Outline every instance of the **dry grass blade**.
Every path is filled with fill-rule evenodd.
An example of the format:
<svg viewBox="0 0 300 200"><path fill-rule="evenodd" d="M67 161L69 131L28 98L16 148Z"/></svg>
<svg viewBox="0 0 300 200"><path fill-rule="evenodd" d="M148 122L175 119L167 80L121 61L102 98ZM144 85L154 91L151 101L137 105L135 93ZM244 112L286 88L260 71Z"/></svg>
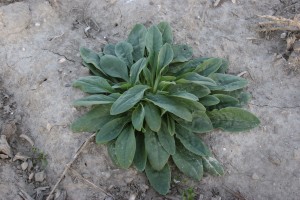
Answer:
<svg viewBox="0 0 300 200"><path fill-rule="evenodd" d="M299 16L295 16L294 19L289 19L282 17L278 16L277 18L276 16L264 15L261 16L259 15L260 18L263 18L271 20L267 22L260 22L259 25L261 27L258 31L264 32L269 31L275 31L279 30L286 31L300 31L300 23Z"/></svg>

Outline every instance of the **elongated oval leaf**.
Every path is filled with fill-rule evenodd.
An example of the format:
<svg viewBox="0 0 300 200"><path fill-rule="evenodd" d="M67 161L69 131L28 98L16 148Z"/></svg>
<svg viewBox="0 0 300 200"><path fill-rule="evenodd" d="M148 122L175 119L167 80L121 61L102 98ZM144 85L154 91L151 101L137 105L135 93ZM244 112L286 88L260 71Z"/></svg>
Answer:
<svg viewBox="0 0 300 200"><path fill-rule="evenodd" d="M148 30L146 34L146 47L149 53L150 54L154 54L152 53L156 52L158 53L163 44L162 38L162 34L161 33L157 27L158 26L152 25Z"/></svg>
<svg viewBox="0 0 300 200"><path fill-rule="evenodd" d="M203 166L201 157L194 154L193 154L187 150L181 145L177 145L176 152L172 157L173 160L178 169L186 175L190 177L199 181L203 176Z"/></svg>
<svg viewBox="0 0 300 200"><path fill-rule="evenodd" d="M172 72L179 76L187 72L191 72L195 70L197 67L199 65L205 61L209 59L210 58L203 57L205 58L197 58L189 61L172 70ZM173 51L175 52L174 48Z"/></svg>
<svg viewBox="0 0 300 200"><path fill-rule="evenodd" d="M212 95L208 95L199 99L199 102L205 106L212 106L218 104L220 101L218 98Z"/></svg>
<svg viewBox="0 0 300 200"><path fill-rule="evenodd" d="M147 159L147 155L145 147L144 137L143 133L136 133L136 150L134 158L134 161L133 161L136 168L140 171L144 171L144 170L146 166Z"/></svg>
<svg viewBox="0 0 300 200"><path fill-rule="evenodd" d="M146 175L149 181L151 186L160 194L162 195L166 195L168 192L170 188L171 177L171 173L170 168L168 164L166 164L162 170L158 171L151 167L151 166L148 162L145 169Z"/></svg>
<svg viewBox="0 0 300 200"><path fill-rule="evenodd" d="M100 76L101 77L107 79L109 79L109 77L104 74L104 72L94 66L93 64L87 63L84 61L82 61L82 64L89 69L92 75ZM100 64L100 59L99 62Z"/></svg>
<svg viewBox="0 0 300 200"><path fill-rule="evenodd" d="M164 109L169 112L170 112L179 117L188 121L192 121L192 115L188 108L182 103L178 101L175 100L174 97L167 96L158 94L154 95L149 95L151 94L147 95L147 99L153 103L154 104Z"/></svg>
<svg viewBox="0 0 300 200"><path fill-rule="evenodd" d="M214 94L213 96L217 97L220 101L216 106L213 106L217 109L221 109L227 107L234 107L239 106L238 103L239 105L239 100L231 96L223 94Z"/></svg>
<svg viewBox="0 0 300 200"><path fill-rule="evenodd" d="M114 118L116 117L114 116L110 116L110 105L99 105L94 107L90 110L90 111L76 120L71 124L71 128L73 132L93 132L97 131L105 124Z"/></svg>
<svg viewBox="0 0 300 200"><path fill-rule="evenodd" d="M209 94L210 92L210 90L205 86L192 83L188 83L186 84L181 84L171 85L168 89L170 93L184 92L188 92L193 94L199 98L201 98Z"/></svg>
<svg viewBox="0 0 300 200"><path fill-rule="evenodd" d="M179 121L181 125L192 132L197 133L205 133L209 132L213 130L213 126L211 121L209 117L207 116L206 112L198 111L197 111L193 113L193 121L191 122Z"/></svg>
<svg viewBox="0 0 300 200"><path fill-rule="evenodd" d="M79 88L81 90L87 93L93 94L102 93L113 93L114 91L114 90L108 82L107 80L101 77L95 76L85 76L87 77L82 77L77 80L73 83L73 87Z"/></svg>
<svg viewBox="0 0 300 200"><path fill-rule="evenodd" d="M101 58L100 63L101 67L104 72L110 76L118 78L122 78L123 80L128 81L129 77L128 76L128 69L125 63L117 57L112 55L106 55Z"/></svg>
<svg viewBox="0 0 300 200"><path fill-rule="evenodd" d="M220 110L214 110L210 112L207 112L208 115L212 122L214 128L219 128L226 131L233 132L237 132L249 130L258 126L260 123L259 119L256 116L249 112L240 108L228 107L229 108L224 108Z"/></svg>
<svg viewBox="0 0 300 200"><path fill-rule="evenodd" d="M146 36L147 30L144 25L140 24L136 24L130 33L127 40L133 47L133 60L136 61L144 57L145 48L146 44Z"/></svg>
<svg viewBox="0 0 300 200"><path fill-rule="evenodd" d="M193 51L191 47L187 45L172 45L172 47L174 54L173 58L172 63L182 62L186 62L187 61L192 57L193 53Z"/></svg>
<svg viewBox="0 0 300 200"><path fill-rule="evenodd" d="M133 49L132 45L130 43L126 42L123 41L116 44L115 48L115 52L118 58L119 58L130 68L133 63L133 56L132 58Z"/></svg>
<svg viewBox="0 0 300 200"><path fill-rule="evenodd" d="M147 124L152 131L157 132L158 132L161 127L161 114L160 109L156 106L149 102L148 101L145 105L145 119Z"/></svg>
<svg viewBox="0 0 300 200"><path fill-rule="evenodd" d="M145 67L147 67L148 60L146 58L142 58L137 61L137 62L133 64L130 70L130 81L132 84L136 84L139 80L139 76L142 71Z"/></svg>
<svg viewBox="0 0 300 200"><path fill-rule="evenodd" d="M85 63L90 64L91 64L97 68L97 69L101 70L100 65L100 59L99 55L95 52L91 50L84 47L81 47L80 49L80 53L81 57Z"/></svg>
<svg viewBox="0 0 300 200"><path fill-rule="evenodd" d="M76 106L88 106L102 104L112 104L116 99L116 98L109 96L101 94L94 94L96 95L91 95L74 101L73 105Z"/></svg>
<svg viewBox="0 0 300 200"><path fill-rule="evenodd" d="M209 156L210 157L202 157L203 165L205 173L206 172L214 176L222 176L224 174L224 170L220 163L213 157Z"/></svg>
<svg viewBox="0 0 300 200"><path fill-rule="evenodd" d="M112 141L108 143L107 146L107 150L110 157L112 161L116 166L120 167L120 163L119 165L116 155L115 142L116 141Z"/></svg>
<svg viewBox="0 0 300 200"><path fill-rule="evenodd" d="M194 72L190 72L185 74L181 77L184 78L186 80L188 80L192 82L193 83L201 85L207 85L216 86L216 82L213 80L207 77L202 76Z"/></svg>
<svg viewBox="0 0 300 200"><path fill-rule="evenodd" d="M162 126L162 127L159 131L157 135L160 143L163 147L170 155L174 155L176 149L174 136L171 135L168 130L167 123L166 125L163 121Z"/></svg>
<svg viewBox="0 0 300 200"><path fill-rule="evenodd" d="M176 125L176 136L180 141L186 149L197 155L203 156L207 156L211 155L211 153L207 146L203 143L201 139L195 135L190 131L183 127L179 125Z"/></svg>
<svg viewBox="0 0 300 200"><path fill-rule="evenodd" d="M109 44L105 45L105 46L103 50L103 53L106 55L111 55L116 56L115 51L115 44Z"/></svg>
<svg viewBox="0 0 300 200"><path fill-rule="evenodd" d="M167 44L164 44L160 50L158 55L158 59L157 74L162 72L165 67L170 64L173 58L173 52L172 48L170 44L166 43Z"/></svg>
<svg viewBox="0 0 300 200"><path fill-rule="evenodd" d="M195 72L199 73L199 74L204 76L208 76L213 73L217 71L220 67L222 64L222 60L218 58L211 58L209 59L204 61L204 62L197 66L197 69L196 67Z"/></svg>
<svg viewBox="0 0 300 200"><path fill-rule="evenodd" d="M113 119L112 120L108 122L97 132L96 137L96 143L101 144L106 143L118 137L118 136L121 132L122 131L124 126L129 122L128 117L121 117Z"/></svg>
<svg viewBox="0 0 300 200"><path fill-rule="evenodd" d="M136 149L136 141L134 131L135 130L131 127L133 126L128 126L124 128L118 137L116 141L115 148L116 152L116 156L119 164L122 168L129 168L133 161Z"/></svg>
<svg viewBox="0 0 300 200"><path fill-rule="evenodd" d="M145 112L144 108L142 104L139 104L135 109L132 114L132 122L133 126L136 130L141 131L141 129L142 129L145 116Z"/></svg>
<svg viewBox="0 0 300 200"><path fill-rule="evenodd" d="M124 112L130 109L131 108L143 98L144 92L150 87L143 85L136 85L125 92L114 102L111 108L111 112L110 110L111 115L116 115Z"/></svg>
<svg viewBox="0 0 300 200"><path fill-rule="evenodd" d="M178 91L180 92L171 93L170 96L172 96L185 99L194 101L198 101L198 97L191 93L184 91Z"/></svg>
<svg viewBox="0 0 300 200"><path fill-rule="evenodd" d="M175 133L175 122L173 118L169 115L167 115L167 126L169 133L169 134L173 136Z"/></svg>
<svg viewBox="0 0 300 200"><path fill-rule="evenodd" d="M169 158L169 153L165 151L165 150L160 143L158 138L156 134L150 130L147 130L145 134L145 146L148 158L149 161L153 169L158 170L162 170L163 168L166 164Z"/></svg>
<svg viewBox="0 0 300 200"><path fill-rule="evenodd" d="M210 74L210 78L214 80L217 84L217 86L208 86L209 89L213 90L232 91L243 88L247 85L247 80L243 78L237 76L225 74L215 73L211 75Z"/></svg>
<svg viewBox="0 0 300 200"><path fill-rule="evenodd" d="M228 67L228 61L224 59L221 59L222 63L220 67L216 72L217 73L223 73L223 74L227 71Z"/></svg>
<svg viewBox="0 0 300 200"><path fill-rule="evenodd" d="M163 44L167 43L172 44L173 42L173 35L171 27L168 22L160 22L157 26L160 31L162 35L162 38Z"/></svg>

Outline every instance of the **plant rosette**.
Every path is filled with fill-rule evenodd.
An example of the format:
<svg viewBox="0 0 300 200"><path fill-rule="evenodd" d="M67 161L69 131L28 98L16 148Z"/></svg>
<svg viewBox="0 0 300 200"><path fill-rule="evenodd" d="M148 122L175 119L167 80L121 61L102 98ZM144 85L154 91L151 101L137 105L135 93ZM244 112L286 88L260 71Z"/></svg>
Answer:
<svg viewBox="0 0 300 200"><path fill-rule="evenodd" d="M134 165L138 171L144 171L152 187L159 193L163 195L167 194L170 188L171 172L169 164L171 159L179 170L187 176L200 181L204 172L217 176L223 175L224 171L220 163L215 159L207 145L201 139L202 135L216 129L232 132L247 131L259 125L260 120L254 115L240 107L247 104L251 96L242 89L248 84L246 79L225 73L228 67L228 63L225 59L207 57L203 58L193 58L192 48L186 45L178 44L173 44L173 37L170 25L165 21L147 28L141 24L135 25L127 39L116 44L107 44L101 53L85 48L80 49L83 65L89 69L91 76L83 77L75 81L73 86L90 95L74 101L74 106L90 106L90 111L73 122L71 129L75 132L96 132L96 144L107 144L108 152L114 164L122 168L128 168Z"/></svg>

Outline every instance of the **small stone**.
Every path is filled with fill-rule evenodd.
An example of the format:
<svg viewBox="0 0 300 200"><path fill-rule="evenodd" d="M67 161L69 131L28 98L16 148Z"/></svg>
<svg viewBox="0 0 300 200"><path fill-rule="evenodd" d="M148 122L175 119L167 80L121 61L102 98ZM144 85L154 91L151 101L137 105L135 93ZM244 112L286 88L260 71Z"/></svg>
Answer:
<svg viewBox="0 0 300 200"><path fill-rule="evenodd" d="M135 200L136 198L136 194L131 194L129 198L129 200Z"/></svg>
<svg viewBox="0 0 300 200"><path fill-rule="evenodd" d="M27 50L23 47L22 50L23 51Z"/></svg>
<svg viewBox="0 0 300 200"><path fill-rule="evenodd" d="M42 171L35 174L35 181L37 182L41 182L45 179L45 175L44 171Z"/></svg>
<svg viewBox="0 0 300 200"><path fill-rule="evenodd" d="M204 200L204 195L202 194L200 194L198 200Z"/></svg>
<svg viewBox="0 0 300 200"><path fill-rule="evenodd" d="M132 182L133 180L133 178L131 177L127 178L125 178L125 182L128 184Z"/></svg>
<svg viewBox="0 0 300 200"><path fill-rule="evenodd" d="M287 35L287 33L285 32L281 34L280 37L281 39L285 39Z"/></svg>
<svg viewBox="0 0 300 200"><path fill-rule="evenodd" d="M281 160L280 159L277 155L273 154L270 154L268 158L269 161L273 164L277 166L281 164Z"/></svg>
<svg viewBox="0 0 300 200"><path fill-rule="evenodd" d="M9 156L5 154L0 154L0 158L2 159L6 159L10 157Z"/></svg>
<svg viewBox="0 0 300 200"><path fill-rule="evenodd" d="M300 52L300 40L298 40L294 43L293 48L295 52Z"/></svg>
<svg viewBox="0 0 300 200"><path fill-rule="evenodd" d="M252 178L254 180L259 180L259 176L255 173L253 173Z"/></svg>
<svg viewBox="0 0 300 200"><path fill-rule="evenodd" d="M28 162L23 162L21 165L22 170L25 171L28 167Z"/></svg>
<svg viewBox="0 0 300 200"><path fill-rule="evenodd" d="M38 22L36 22L35 25L37 27L39 27L41 24Z"/></svg>
<svg viewBox="0 0 300 200"><path fill-rule="evenodd" d="M31 160L29 158L28 163L28 171L31 171L33 167L33 164Z"/></svg>
<svg viewBox="0 0 300 200"><path fill-rule="evenodd" d="M31 180L32 180L32 179L34 175L33 171L29 176L28 179Z"/></svg>
<svg viewBox="0 0 300 200"><path fill-rule="evenodd" d="M52 127L53 126L49 123L47 123L46 127L47 131L50 131Z"/></svg>
<svg viewBox="0 0 300 200"><path fill-rule="evenodd" d="M300 149L296 149L295 151L294 149L294 159L296 160L300 160Z"/></svg>
<svg viewBox="0 0 300 200"><path fill-rule="evenodd" d="M58 62L60 63L64 63L66 60L66 58L60 58Z"/></svg>
<svg viewBox="0 0 300 200"><path fill-rule="evenodd" d="M104 180L106 180L110 178L111 177L111 173L107 172L101 172L102 177L103 175Z"/></svg>
<svg viewBox="0 0 300 200"><path fill-rule="evenodd" d="M149 188L149 186L145 184L141 184L140 187L140 188L142 192L146 192Z"/></svg>

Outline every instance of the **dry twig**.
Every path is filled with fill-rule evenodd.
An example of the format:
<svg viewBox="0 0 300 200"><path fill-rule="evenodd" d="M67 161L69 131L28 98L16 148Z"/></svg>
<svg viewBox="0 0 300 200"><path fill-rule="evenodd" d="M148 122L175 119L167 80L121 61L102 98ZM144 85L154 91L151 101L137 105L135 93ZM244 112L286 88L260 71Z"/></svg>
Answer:
<svg viewBox="0 0 300 200"><path fill-rule="evenodd" d="M267 15L264 15L260 16L259 14L259 17L271 20L267 22L260 22L259 25L261 27L258 31L264 32L271 31L275 31L279 30L286 31L290 31L295 32L300 31L300 23L299 16L295 15L294 19L289 19L282 17L279 16L279 17Z"/></svg>

